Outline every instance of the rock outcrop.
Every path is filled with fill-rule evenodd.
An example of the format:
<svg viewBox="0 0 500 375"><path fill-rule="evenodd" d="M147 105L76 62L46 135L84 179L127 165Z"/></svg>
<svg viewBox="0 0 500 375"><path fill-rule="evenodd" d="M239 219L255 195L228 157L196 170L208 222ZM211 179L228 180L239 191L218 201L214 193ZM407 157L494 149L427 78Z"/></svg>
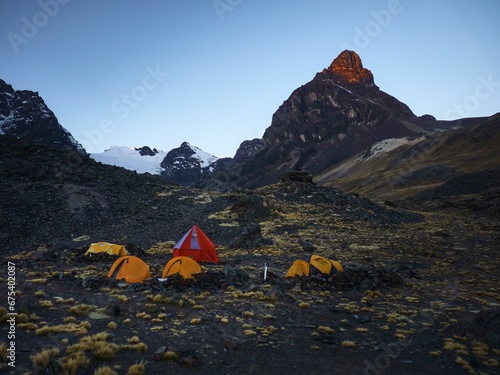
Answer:
<svg viewBox="0 0 500 375"><path fill-rule="evenodd" d="M360 57L354 52L345 50L335 59L328 68L323 71L323 74L327 75L330 73L334 74L340 82L350 84L356 84L358 83L366 85L374 85L374 79L371 71L363 67Z"/></svg>

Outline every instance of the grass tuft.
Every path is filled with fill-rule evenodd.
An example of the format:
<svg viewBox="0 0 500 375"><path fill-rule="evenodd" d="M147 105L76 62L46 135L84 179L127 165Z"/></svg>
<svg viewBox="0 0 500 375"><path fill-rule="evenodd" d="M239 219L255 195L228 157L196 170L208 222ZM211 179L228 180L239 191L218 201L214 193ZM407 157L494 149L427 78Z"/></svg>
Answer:
<svg viewBox="0 0 500 375"><path fill-rule="evenodd" d="M117 375L117 374L111 367L107 366L102 366L104 367L100 367L94 371L93 375Z"/></svg>
<svg viewBox="0 0 500 375"><path fill-rule="evenodd" d="M132 365L131 365L127 371L126 375L143 375L145 372L145 366L144 362L140 361L142 362Z"/></svg>
<svg viewBox="0 0 500 375"><path fill-rule="evenodd" d="M342 347L348 348L352 348L356 347L356 342L347 340L343 341L342 342Z"/></svg>
<svg viewBox="0 0 500 375"><path fill-rule="evenodd" d="M33 364L35 370L40 372L46 369L49 365L51 360L57 358L60 354L59 348L52 348L48 349L45 349L29 357Z"/></svg>

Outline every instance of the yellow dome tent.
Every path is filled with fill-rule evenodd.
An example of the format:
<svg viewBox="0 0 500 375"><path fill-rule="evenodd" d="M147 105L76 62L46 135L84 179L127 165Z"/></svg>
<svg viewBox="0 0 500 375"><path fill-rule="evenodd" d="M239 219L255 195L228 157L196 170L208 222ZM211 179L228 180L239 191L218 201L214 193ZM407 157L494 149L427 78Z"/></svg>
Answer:
<svg viewBox="0 0 500 375"><path fill-rule="evenodd" d="M105 242L99 242L97 243L92 243L88 249L85 254L86 256L88 255L100 253L106 253L110 255L114 255L123 256L127 255L128 253L125 247L122 245L113 244Z"/></svg>
<svg viewBox="0 0 500 375"><path fill-rule="evenodd" d="M141 259L134 256L124 256L117 259L113 264L107 276L116 280L120 280L125 279L126 282L131 283L142 282L145 280L150 278L150 269L148 265L143 261Z"/></svg>
<svg viewBox="0 0 500 375"><path fill-rule="evenodd" d="M306 276L310 276L310 275L318 272L327 276L330 276L338 272L343 272L343 267L339 262L332 260L316 255L312 255L308 261L301 259L296 260L289 269L285 277Z"/></svg>
<svg viewBox="0 0 500 375"><path fill-rule="evenodd" d="M168 261L164 268L162 278L178 273L184 278L192 278L194 274L201 273L201 267L196 261L191 258L183 256L177 256Z"/></svg>
<svg viewBox="0 0 500 375"><path fill-rule="evenodd" d="M296 260L295 260L291 267L289 269L285 277L287 278L290 277L300 276L304 275L305 276L309 276L310 270L310 265L307 261L300 259Z"/></svg>
<svg viewBox="0 0 500 375"><path fill-rule="evenodd" d="M334 274L337 272L342 272L343 269L340 263L317 255L312 255L309 262L313 266L317 269L323 274L330 275Z"/></svg>

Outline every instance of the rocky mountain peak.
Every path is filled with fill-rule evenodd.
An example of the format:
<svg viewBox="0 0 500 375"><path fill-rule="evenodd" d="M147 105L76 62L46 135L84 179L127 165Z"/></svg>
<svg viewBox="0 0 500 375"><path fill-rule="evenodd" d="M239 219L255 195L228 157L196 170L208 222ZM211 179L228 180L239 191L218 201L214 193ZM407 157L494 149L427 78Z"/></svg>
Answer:
<svg viewBox="0 0 500 375"><path fill-rule="evenodd" d="M14 92L14 90L12 86L4 81L5 80L0 79L0 92L11 94L15 93Z"/></svg>
<svg viewBox="0 0 500 375"><path fill-rule="evenodd" d="M351 84L360 83L364 83L373 84L374 82L371 71L363 67L361 59L357 53L353 51L343 50L333 61L328 68L324 71L332 73L343 82Z"/></svg>
<svg viewBox="0 0 500 375"><path fill-rule="evenodd" d="M187 142L183 142L180 146L169 151L161 163L161 167L165 169L162 173L163 177L172 182L184 185L188 185L200 179L205 175L210 172L212 165L216 162L218 158L202 150L195 146L191 145Z"/></svg>
<svg viewBox="0 0 500 375"><path fill-rule="evenodd" d="M64 149L70 149L80 154L85 155L86 153L82 145L77 142L70 133L59 122L55 115L47 106L44 101L37 92L26 90L14 90L11 85L0 79L0 134L4 134L48 145L54 145Z"/></svg>
<svg viewBox="0 0 500 375"><path fill-rule="evenodd" d="M154 156L160 152L155 148L152 149L148 146L143 146L139 148L135 148L136 151L139 151L139 154L142 156Z"/></svg>

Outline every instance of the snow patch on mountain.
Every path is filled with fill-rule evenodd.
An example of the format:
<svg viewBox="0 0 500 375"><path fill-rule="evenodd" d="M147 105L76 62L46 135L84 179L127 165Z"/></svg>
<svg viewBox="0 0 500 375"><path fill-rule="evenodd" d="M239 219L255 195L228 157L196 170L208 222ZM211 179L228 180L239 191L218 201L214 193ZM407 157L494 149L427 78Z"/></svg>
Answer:
<svg viewBox="0 0 500 375"><path fill-rule="evenodd" d="M374 157L391 151L395 149L404 145L413 145L421 141L426 138L423 135L422 137L412 138L408 137L398 138L392 138L383 140L372 145L371 148L362 154L362 159L366 160Z"/></svg>
<svg viewBox="0 0 500 375"><path fill-rule="evenodd" d="M167 153L159 150L154 156L144 155L143 157L138 150L134 148L122 146L114 146L101 153L91 153L90 157L95 160L104 164L112 165L122 167L126 169L135 171L138 173L147 173L160 175L163 170L164 170L160 165Z"/></svg>
<svg viewBox="0 0 500 375"><path fill-rule="evenodd" d="M203 168L211 166L214 162L218 160L218 158L204 151L197 147L192 145L187 142L184 143L191 148L194 152L195 153L191 156L194 158L198 159L200 162L200 167Z"/></svg>

